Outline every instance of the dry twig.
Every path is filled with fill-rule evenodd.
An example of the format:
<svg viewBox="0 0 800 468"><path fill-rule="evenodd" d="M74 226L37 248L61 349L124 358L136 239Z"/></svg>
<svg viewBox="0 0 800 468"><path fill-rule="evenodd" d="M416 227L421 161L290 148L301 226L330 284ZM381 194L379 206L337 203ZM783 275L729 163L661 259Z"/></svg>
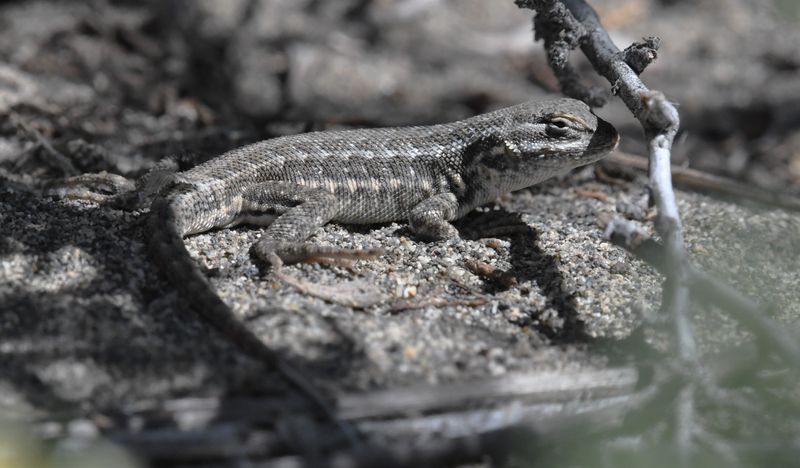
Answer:
<svg viewBox="0 0 800 468"><path fill-rule="evenodd" d="M743 198L790 210L800 211L800 199L787 194L761 189L738 181L693 169L673 165L671 169L673 182L678 185L693 189L706 191ZM648 170L648 163L647 159L637 155L616 151L604 160L603 164L609 163L617 166L632 167L642 170Z"/></svg>
<svg viewBox="0 0 800 468"><path fill-rule="evenodd" d="M694 445L694 435L698 429L696 406L698 390L711 388L700 361L688 316L690 288L695 288L700 277L703 285L713 286L712 299L723 307L729 306L745 326L770 343L779 354L796 366L800 355L795 341L760 313L764 311L749 300L731 294L732 289L705 275L700 275L691 269L684 244L680 215L672 187L671 166L671 146L679 126L678 112L662 93L648 89L638 76L656 57L659 42L658 38L647 38L620 51L603 28L595 11L583 0L515 0L518 6L536 10L534 25L537 39L543 39L549 60L565 94L581 99L593 105L601 105L605 99L601 92L583 85L574 69L568 64L569 52L579 47L598 73L611 82L612 92L620 98L642 125L647 142L649 157L649 185L657 210L655 226L663 242L660 248L659 271L665 276L662 307L672 319L681 366L685 366L689 378L681 390L673 420L673 442L684 465L688 464ZM623 234L615 231L624 223L611 223L607 232L613 238Z"/></svg>

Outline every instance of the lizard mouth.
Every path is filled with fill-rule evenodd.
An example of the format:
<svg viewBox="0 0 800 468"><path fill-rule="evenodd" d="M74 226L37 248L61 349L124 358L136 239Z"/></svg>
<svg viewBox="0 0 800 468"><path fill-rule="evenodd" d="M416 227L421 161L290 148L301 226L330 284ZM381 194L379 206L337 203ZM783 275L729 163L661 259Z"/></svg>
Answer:
<svg viewBox="0 0 800 468"><path fill-rule="evenodd" d="M619 142L619 135L615 128L609 123L597 117L597 127L589 143L587 150L587 154L602 155L616 148Z"/></svg>

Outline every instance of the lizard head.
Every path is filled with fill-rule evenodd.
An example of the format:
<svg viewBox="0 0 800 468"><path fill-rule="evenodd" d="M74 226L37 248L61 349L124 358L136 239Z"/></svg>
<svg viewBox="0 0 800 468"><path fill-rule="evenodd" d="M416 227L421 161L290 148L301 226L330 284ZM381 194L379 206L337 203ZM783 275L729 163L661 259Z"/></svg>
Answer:
<svg viewBox="0 0 800 468"><path fill-rule="evenodd" d="M619 139L618 133L612 125L596 116L585 103L573 99L563 98L546 101L533 101L505 109L498 114L486 114L499 119L494 121L499 128L487 139L481 142L474 154L481 155L475 159L467 158L480 173L480 178L500 191L521 189L577 167L599 160L616 147Z"/></svg>
<svg viewBox="0 0 800 468"><path fill-rule="evenodd" d="M618 143L619 135L612 125L596 116L586 104L577 100L564 98L555 100L525 103L517 107L511 115L502 139L507 151L520 159L520 169L528 173L528 169L545 172L549 169L554 169L560 172L597 161L609 153Z"/></svg>

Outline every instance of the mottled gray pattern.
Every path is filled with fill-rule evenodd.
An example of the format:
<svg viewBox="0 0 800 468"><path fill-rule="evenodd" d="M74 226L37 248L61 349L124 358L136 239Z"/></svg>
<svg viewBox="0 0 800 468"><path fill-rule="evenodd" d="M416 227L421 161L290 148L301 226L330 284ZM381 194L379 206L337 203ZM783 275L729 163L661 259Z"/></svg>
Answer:
<svg viewBox="0 0 800 468"><path fill-rule="evenodd" d="M274 363L295 385L320 402L311 385L281 360L241 322L237 320L190 257L182 241L183 236L243 222L272 221L253 250L275 266L280 260L293 261L308 257L333 257L346 252L303 244L316 228L332 220L350 223L369 223L406 220L420 237L437 240L458 235L450 222L504 192L532 185L559 173L601 158L616 145L618 137L614 127L594 116L585 104L568 98L550 101L526 103L456 122L426 127L390 128L311 133L269 140L236 149L185 172L167 176L157 174L148 178L144 193L159 193L151 207L149 247L151 254L183 298L216 327L252 355Z"/></svg>
<svg viewBox="0 0 800 468"><path fill-rule="evenodd" d="M350 223L372 223L408 219L419 205L428 199L428 209L437 200L454 206L446 210L445 221L450 221L493 199L501 193L533 185L560 172L600 159L616 142L616 133L610 125L596 118L584 104L567 98L543 102L530 102L457 122L426 127L389 128L310 133L263 141L234 150L177 176L176 180L192 188L169 196L180 214L183 235L255 219L266 213L281 214L305 201L327 199L325 216L312 221L317 225L330 221ZM283 229L284 240L302 241L306 236ZM415 216L416 227L424 216ZM440 197L446 193L456 197Z"/></svg>

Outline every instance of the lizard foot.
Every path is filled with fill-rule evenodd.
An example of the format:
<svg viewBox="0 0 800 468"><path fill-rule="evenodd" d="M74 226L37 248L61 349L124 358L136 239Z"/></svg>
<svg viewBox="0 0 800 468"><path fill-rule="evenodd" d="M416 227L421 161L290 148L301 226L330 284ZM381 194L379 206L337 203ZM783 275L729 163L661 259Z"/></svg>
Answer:
<svg viewBox="0 0 800 468"><path fill-rule="evenodd" d="M322 252L315 250L314 253L300 260L294 262L313 263L336 266L347 269L351 273L357 273L354 267L354 260L363 259L373 259L384 254L383 249L377 248L360 250L352 249L341 249L325 247Z"/></svg>
<svg viewBox="0 0 800 468"><path fill-rule="evenodd" d="M384 295L372 285L358 280L332 286L316 284L291 276L283 271L284 263L308 262L331 263L340 265L354 259L369 259L377 257L383 253L383 249L369 249L359 250L331 247L311 246L303 244L278 243L261 241L255 247L255 252L272 266L274 276L303 293L331 302L355 308L364 308L385 301ZM350 267L348 262L345 267Z"/></svg>

